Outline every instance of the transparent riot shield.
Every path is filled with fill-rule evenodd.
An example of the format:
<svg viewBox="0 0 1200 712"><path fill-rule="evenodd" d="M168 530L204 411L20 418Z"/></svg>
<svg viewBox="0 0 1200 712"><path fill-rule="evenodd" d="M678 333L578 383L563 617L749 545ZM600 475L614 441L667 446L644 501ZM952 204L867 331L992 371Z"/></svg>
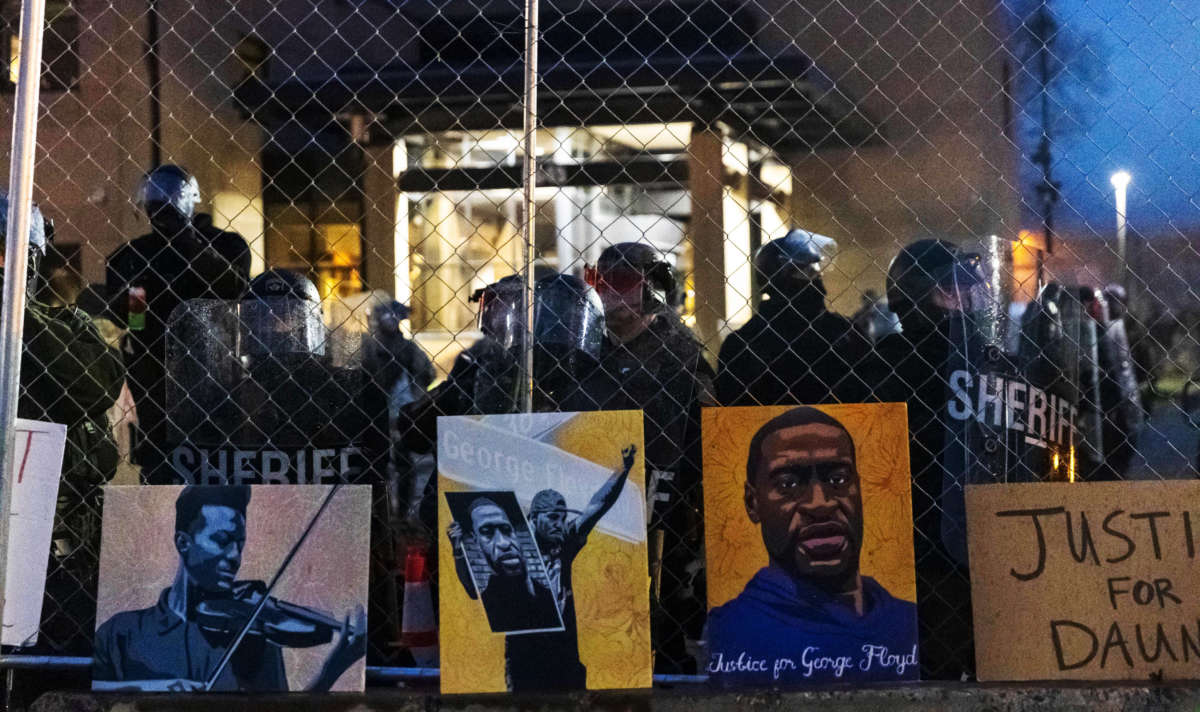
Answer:
<svg viewBox="0 0 1200 712"><path fill-rule="evenodd" d="M1103 461L1104 446L1103 439L1103 413L1101 397L1101 369L1099 351L1099 324L1089 313L1080 295L1086 290L1091 293L1091 288L1070 288L1069 295L1074 298L1064 302L1071 305L1068 314L1068 332L1078 345L1079 357L1079 388L1078 411L1076 418L1077 446L1071 474L1073 479L1096 471Z"/></svg>
<svg viewBox="0 0 1200 712"><path fill-rule="evenodd" d="M168 438L171 443L191 442L207 448L221 447L235 437L243 418L231 396L243 376L237 303L220 300L187 300L173 311L167 324L167 400Z"/></svg>
<svg viewBox="0 0 1200 712"><path fill-rule="evenodd" d="M1080 333L1088 327L1079 301L1073 291L1053 282L1046 286L1026 311L1021 326L1016 362L1021 375L1027 384L1026 397L1023 405L1014 398L1011 406L1024 416L1015 423L1023 434L1019 447L1020 467L1009 475L1009 481L1072 481L1077 478L1079 450L1085 438L1081 434L1083 389L1082 380L1088 361L1087 348L1088 338Z"/></svg>
<svg viewBox="0 0 1200 712"><path fill-rule="evenodd" d="M965 485L1003 481L1004 460L999 424L994 417L989 395L1006 370L1006 358L1000 346L1003 341L998 318L1000 307L994 298L983 255L965 254L959 262L935 277L938 286L933 296L947 315L941 330L946 339L943 373L948 390L946 406L942 415L945 437L941 460L943 476L941 491L937 500L941 510L940 533L942 546L957 562L966 563Z"/></svg>
<svg viewBox="0 0 1200 712"><path fill-rule="evenodd" d="M371 451L386 451L387 394L374 398L363 369L336 367L325 354L324 323L309 302L270 298L237 302L198 300L186 302L177 309L168 325L168 376L171 396L168 411L171 453L166 464L174 481L199 484L310 483L362 481L376 465L369 463Z"/></svg>

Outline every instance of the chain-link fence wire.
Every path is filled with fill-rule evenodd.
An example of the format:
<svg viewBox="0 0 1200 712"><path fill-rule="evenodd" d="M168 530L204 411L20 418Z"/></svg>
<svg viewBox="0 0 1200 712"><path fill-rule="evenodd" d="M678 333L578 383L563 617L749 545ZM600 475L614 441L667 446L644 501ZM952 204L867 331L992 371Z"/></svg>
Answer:
<svg viewBox="0 0 1200 712"><path fill-rule="evenodd" d="M1196 165L1186 126L1197 107L1195 10L1173 2L926 0L919 2L753 0L542 1L535 240L539 292L563 306L544 317L578 338L595 308L606 313L606 337L536 343L537 410L639 409L645 411L656 671L703 672L704 577L698 416L701 406L901 400L909 404L924 674L956 678L971 671L970 598L954 492L964 481L1193 477L1197 430ZM259 0L228 4L154 0L49 2L36 197L55 229L29 316L22 414L68 424L69 441L38 653L88 655L94 626L100 483L349 481L375 484L370 663L412 664L400 630L402 574L409 544L442 542L433 514L435 416L513 410L518 369L509 338L522 322L497 283L521 269L523 18L519 3ZM167 210L148 229L146 208L130 199L146 172L165 163L185 166L200 188L194 216L179 223ZM1108 170L1137 166L1115 241ZM934 247L888 275L894 256L918 238L943 238L959 248ZM803 228L778 263L754 261L761 247ZM15 40L18 4L5 4L6 32Z"/></svg>

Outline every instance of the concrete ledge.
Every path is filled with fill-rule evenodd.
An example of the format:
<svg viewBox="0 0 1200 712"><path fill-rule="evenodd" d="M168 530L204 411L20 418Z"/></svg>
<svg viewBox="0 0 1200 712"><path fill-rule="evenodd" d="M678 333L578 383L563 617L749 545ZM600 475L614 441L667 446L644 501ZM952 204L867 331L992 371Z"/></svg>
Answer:
<svg viewBox="0 0 1200 712"><path fill-rule="evenodd" d="M694 688L646 691L602 692L566 695L502 695L442 697L428 692L375 689L364 695L142 695L100 694L73 692L49 693L35 701L31 712L205 712L216 709L222 712L432 712L440 710L470 712L571 712L579 710L690 712L717 712L785 710L810 710L824 712L862 712L870 709L891 712L941 711L990 712L1092 711L1097 712L1194 712L1200 709L1200 682L1143 685L1057 684L1049 687L1024 684L949 684L919 683L903 687L744 694L725 693Z"/></svg>

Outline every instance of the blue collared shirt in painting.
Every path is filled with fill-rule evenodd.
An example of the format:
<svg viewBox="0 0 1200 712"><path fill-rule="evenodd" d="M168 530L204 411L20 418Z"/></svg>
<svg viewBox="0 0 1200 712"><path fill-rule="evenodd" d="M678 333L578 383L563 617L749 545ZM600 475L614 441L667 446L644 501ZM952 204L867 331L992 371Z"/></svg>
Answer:
<svg viewBox="0 0 1200 712"><path fill-rule="evenodd" d="M204 630L193 621L183 619L168 607L169 588L162 592L155 607L117 613L102 625L97 633L94 653L93 678L97 689L184 690L195 689L210 677L225 653L231 636ZM247 635L213 687L213 691L287 691L288 687L281 648L254 636Z"/></svg>
<svg viewBox="0 0 1200 712"><path fill-rule="evenodd" d="M844 682L892 682L918 679L916 605L894 597L873 579L863 576L863 615L806 580L794 578L778 567L768 566L758 572L738 597L710 612L707 625L708 673L712 682L724 686L786 686L828 684Z"/></svg>

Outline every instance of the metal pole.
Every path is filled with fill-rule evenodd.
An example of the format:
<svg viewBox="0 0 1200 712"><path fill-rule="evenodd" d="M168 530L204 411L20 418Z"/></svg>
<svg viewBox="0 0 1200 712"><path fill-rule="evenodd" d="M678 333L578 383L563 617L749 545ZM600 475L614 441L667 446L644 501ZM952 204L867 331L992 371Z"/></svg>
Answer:
<svg viewBox="0 0 1200 712"><path fill-rule="evenodd" d="M14 429L20 383L19 379L27 282L25 278L27 268L32 204L34 165L45 8L45 0L22 0L18 82L15 103L10 173L3 299L0 315L0 426L3 430L0 448L0 622L3 618L9 524L14 464Z"/></svg>
<svg viewBox="0 0 1200 712"><path fill-rule="evenodd" d="M145 42L145 58L147 70L147 79L150 91L149 97L150 125L150 144L151 156L149 169L152 170L162 163L162 132L161 71L159 55L160 35L160 14L157 0L149 0L147 7L147 34Z"/></svg>
<svg viewBox="0 0 1200 712"><path fill-rule="evenodd" d="M535 297L534 272L536 204L534 195L536 184L536 138L537 108L536 101L537 79L538 0L525 0L525 54L524 125L523 147L524 155L524 189L522 234L523 238L523 284L526 334L523 345L523 361L521 391L521 404L523 412L532 412L533 408L534 378L533 380Z"/></svg>
<svg viewBox="0 0 1200 712"><path fill-rule="evenodd" d="M1127 287L1126 282L1128 267L1126 229L1127 225L1126 214L1126 187L1125 183L1119 183L1116 187L1115 195L1117 231L1118 270L1117 283Z"/></svg>

